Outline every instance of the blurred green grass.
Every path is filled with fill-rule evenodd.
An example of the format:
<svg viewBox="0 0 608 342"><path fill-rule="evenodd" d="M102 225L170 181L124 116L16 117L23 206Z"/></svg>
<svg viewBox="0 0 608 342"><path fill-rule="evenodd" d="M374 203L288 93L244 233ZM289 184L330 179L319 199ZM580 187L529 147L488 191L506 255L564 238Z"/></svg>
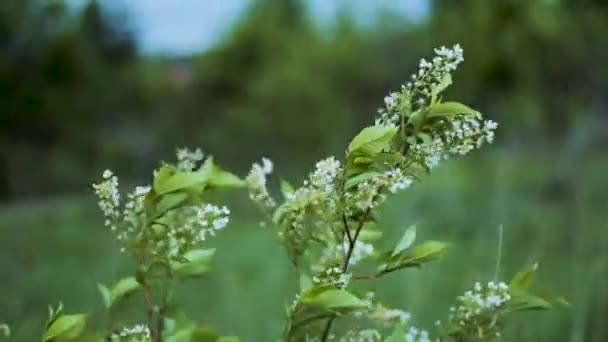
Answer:
<svg viewBox="0 0 608 342"><path fill-rule="evenodd" d="M415 323L431 331L436 319L445 319L455 297L478 281L490 280L494 274L497 246L497 227L503 223L505 235L500 274L505 280L518 270L536 261L540 263L539 281L543 286L563 295L572 303L572 307L548 312L525 314L514 320L506 341L607 341L608 331L603 319L608 313L608 233L608 191L604 179L608 171L608 160L600 156L587 155L576 162L561 163L558 155L514 154L495 151L447 163L420 184L390 200L381 210L380 223L384 230L387 246L397 239L401 229L413 223L418 224L419 238L445 240L453 243L445 259L419 269L388 276L375 283L362 281L357 287L362 290L375 288L386 304L411 311ZM108 284L120 277L128 275L131 268L127 257L118 253L118 246L110 232L104 228L92 194L61 198L52 198L0 207L0 320L12 325L15 341L32 341L38 338L47 313L46 306L62 300L68 312L100 310L102 304L96 288L98 282ZM258 227L259 218L248 204L237 202L231 207L236 214L228 228L209 244L218 248L213 271L206 277L181 285L176 299L190 316L200 322L214 326L223 333L241 336L244 341L273 341L280 334L285 305L291 303L296 285L296 277L271 229ZM129 316L129 320L144 320L143 309L140 317Z"/></svg>

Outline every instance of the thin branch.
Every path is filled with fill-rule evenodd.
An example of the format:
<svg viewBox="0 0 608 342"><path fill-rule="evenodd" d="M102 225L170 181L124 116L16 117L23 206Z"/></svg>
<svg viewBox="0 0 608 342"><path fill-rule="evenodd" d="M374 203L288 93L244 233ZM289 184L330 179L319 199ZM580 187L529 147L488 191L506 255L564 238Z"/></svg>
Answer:
<svg viewBox="0 0 608 342"><path fill-rule="evenodd" d="M147 313L148 323L148 327L153 340L155 340L156 334L156 329L155 331L153 319L154 318L152 301L150 288L146 283L142 282L141 285L143 289L144 299L145 304Z"/></svg>
<svg viewBox="0 0 608 342"><path fill-rule="evenodd" d="M352 244L353 242L348 225L347 221L346 216L344 213L342 216L344 228L344 232L345 232L349 242L349 244Z"/></svg>
<svg viewBox="0 0 608 342"><path fill-rule="evenodd" d="M349 239L349 246L342 268L342 272L345 273L348 269L349 264L355 247L356 242L364 224L370 214L371 208L368 207L363 214L359 222L354 234L351 239ZM321 342L326 342L328 338L334 321L336 316L331 316L327 321L322 333ZM344 221L346 217L343 215Z"/></svg>

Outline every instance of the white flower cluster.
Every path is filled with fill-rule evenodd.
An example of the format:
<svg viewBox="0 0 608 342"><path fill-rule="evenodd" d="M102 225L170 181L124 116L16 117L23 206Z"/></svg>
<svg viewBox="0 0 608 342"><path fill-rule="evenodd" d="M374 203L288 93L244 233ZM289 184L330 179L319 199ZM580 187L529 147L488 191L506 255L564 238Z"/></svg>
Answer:
<svg viewBox="0 0 608 342"><path fill-rule="evenodd" d="M314 224L321 225L327 223L329 217L335 214L337 209L339 200L337 196L336 185L336 180L342 169L339 162L332 156L316 163L315 169L303 183L302 187L291 193L284 204L285 214L285 220L292 229L292 234L298 234L298 229L304 228L303 222L307 213L311 213L318 218Z"/></svg>
<svg viewBox="0 0 608 342"><path fill-rule="evenodd" d="M222 229L228 224L230 211L226 206L220 207L210 204L204 204L197 207L187 207L179 210L172 214L175 222L181 222L176 228L164 227L166 231L162 231L159 235L155 250L153 250L153 254L158 255L166 255L169 257L175 257L188 250L192 247L206 240L207 236L214 236L217 231Z"/></svg>
<svg viewBox="0 0 608 342"><path fill-rule="evenodd" d="M410 313L402 310L396 309L389 309L384 312L382 318L385 320L396 320L402 323L406 323L410 318L411 317Z"/></svg>
<svg viewBox="0 0 608 342"><path fill-rule="evenodd" d="M145 325L142 324L131 327L125 327L120 331L111 335L110 338L110 342L152 342L152 340L149 328Z"/></svg>
<svg viewBox="0 0 608 342"><path fill-rule="evenodd" d="M263 158L261 164L254 163L248 175L245 179L248 187L250 198L254 201L260 204L265 208L271 208L275 206L275 201L270 195L267 189L267 176L271 174L273 170L273 164L269 159Z"/></svg>
<svg viewBox="0 0 608 342"><path fill-rule="evenodd" d="M445 47L436 48L434 51L436 55L431 61L426 61L424 58L420 60L418 72L412 76L412 81L407 83L405 87L413 96L417 95L421 96L418 100L426 101L440 85L451 72L457 69L458 65L464 60L463 55L463 49L457 44L450 49Z"/></svg>
<svg viewBox="0 0 608 342"><path fill-rule="evenodd" d="M384 173L369 180L361 183L357 185L354 192L349 192L345 194L345 198L348 204L362 210L376 207L386 200L386 192L393 193L406 189L414 182L411 178L404 175L400 168L395 168L384 172Z"/></svg>
<svg viewBox="0 0 608 342"><path fill-rule="evenodd" d="M428 332L424 330L418 329L417 328L412 326L408 330L404 337L406 342L431 342Z"/></svg>
<svg viewBox="0 0 608 342"><path fill-rule="evenodd" d="M457 44L450 49L445 47L441 47L434 50L436 56L430 61L425 60L424 58L420 60L418 71L411 76L412 80L404 85L402 87L401 93L393 92L384 98L385 107L378 110L379 117L375 120L375 125L397 127L401 124L402 110L406 108L411 111L412 101L417 102L422 105L428 104L434 92L438 93L444 81L452 71L457 69L458 65L464 60L463 55L463 49ZM401 103L406 100L408 103Z"/></svg>
<svg viewBox="0 0 608 342"><path fill-rule="evenodd" d="M166 213L151 224L146 223L146 219L144 207L144 198L152 188L148 186L139 186L127 195L127 200L122 211L120 209L120 196L118 190L118 179L108 170L103 173L103 182L93 185L94 190L99 198L99 205L106 219L105 223L112 231L116 231L117 237L123 244L121 252L125 251L125 246L145 246L144 252L156 257L176 258L182 255L196 245L202 242L209 236L214 236L217 231L228 225L230 212L227 207L220 207L210 204L177 208ZM189 160L193 162L200 156L199 150L192 155L185 151L181 161Z"/></svg>
<svg viewBox="0 0 608 342"><path fill-rule="evenodd" d="M349 331L345 336L340 339L341 342L379 342L383 339L379 331L374 329L364 329L366 330L354 331Z"/></svg>
<svg viewBox="0 0 608 342"><path fill-rule="evenodd" d="M497 283L491 281L485 286L478 282L475 285L473 290L466 291L462 296L458 297L458 308L450 308L451 314L450 319L464 326L468 321L472 320L480 314L494 311L498 309L504 304L509 301L511 297L509 293L508 285L503 282Z"/></svg>
<svg viewBox="0 0 608 342"><path fill-rule="evenodd" d="M440 161L448 159L450 155L464 155L475 149L479 148L485 143L492 143L494 139L494 130L497 128L498 124L491 120L482 121L481 115L476 114L472 115L457 115L444 119L442 123L437 124L430 141L426 142L422 141L409 147L415 158L424 162L429 169L436 167Z"/></svg>
<svg viewBox="0 0 608 342"><path fill-rule="evenodd" d="M342 272L341 268L333 266L335 267L330 267L324 270L319 274L313 277L313 284L329 284L334 285L340 288L344 288L347 287L351 279L352 274Z"/></svg>
<svg viewBox="0 0 608 342"><path fill-rule="evenodd" d="M116 230L116 220L120 217L120 212L119 208L120 204L120 194L118 188L118 178L109 170L105 170L102 175L103 181L98 184L93 184L94 191L99 199L98 204L105 217L105 225L114 230Z"/></svg>
<svg viewBox="0 0 608 342"><path fill-rule="evenodd" d="M411 314L407 311L396 309L389 309L384 307L378 304L374 311L370 314L370 318L378 321L393 322L397 322L402 324L406 324L411 318Z"/></svg>
<svg viewBox="0 0 608 342"><path fill-rule="evenodd" d="M332 156L316 163L314 172L310 176L310 184L315 188L321 190L326 193L330 193L331 191L335 190L335 182L337 175L342 171L341 166L339 161Z"/></svg>
<svg viewBox="0 0 608 342"><path fill-rule="evenodd" d="M177 149L177 159L178 161L176 165L177 169L181 171L191 171L195 169L198 162L202 161L204 159L204 155L201 149L197 148L195 151L191 151L187 148Z"/></svg>

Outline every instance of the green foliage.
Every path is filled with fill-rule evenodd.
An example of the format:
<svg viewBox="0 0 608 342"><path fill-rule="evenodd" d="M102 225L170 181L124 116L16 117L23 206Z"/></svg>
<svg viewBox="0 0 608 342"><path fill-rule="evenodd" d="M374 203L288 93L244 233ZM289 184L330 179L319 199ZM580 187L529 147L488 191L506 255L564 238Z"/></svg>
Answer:
<svg viewBox="0 0 608 342"><path fill-rule="evenodd" d="M49 318L45 325L45 331L42 337L42 342L51 341L55 341L59 342L66 341L74 341L80 336L85 326L87 319L87 315L83 314L78 314L66 315L62 314L63 306L61 302L56 310L49 306Z"/></svg>
<svg viewBox="0 0 608 342"><path fill-rule="evenodd" d="M396 127L376 126L365 127L358 135L356 135L348 146L347 151L349 155L353 155L373 156L388 148L391 140L397 132Z"/></svg>
<svg viewBox="0 0 608 342"><path fill-rule="evenodd" d="M420 179L420 168L428 172L443 160L455 155L463 155L493 140L496 124L465 105L454 102L441 102L437 97L452 83L450 74L463 60L460 45L451 48L439 47L430 63L422 59L418 73L397 92L388 95L374 125L365 128L350 141L342 162L333 156L319 161L299 188L282 180L283 203L277 204L267 187L267 178L273 171L273 164L267 159L255 164L244 180L216 166L211 156L205 157L200 149L193 151L183 149L177 150L177 162L163 164L155 173L150 186L139 186L126 196L127 202L122 205L117 177L109 170L104 171L102 181L93 185L107 227L116 234L126 252L136 264L133 277L122 279L110 288L99 285L111 331L94 331L113 341L161 342L166 341L239 341L233 337L223 337L212 329L185 318L173 304L176 284L209 273L215 252L214 248L202 248L210 237L228 224L230 209L209 203L211 190L238 189L246 186L250 197L270 220L269 224L284 246L300 280L300 288L287 312L283 338L284 342L299 341L313 337L324 342L332 335L334 321L351 316L366 317L349 335L379 339L387 326L395 328L385 341L430 341L428 332L411 325L409 313L399 309L389 309L377 300L372 290L361 296L352 284L360 280L373 280L390 273L424 265L440 259L446 252L448 243L432 240L416 243L416 226L408 227L391 250L376 251L389 229L377 221L378 211L388 197L405 190ZM438 341L481 339L490 340L498 335L503 326L502 314L513 311L550 308L550 301L529 293L536 267L515 276L510 286L500 282L476 283L474 289L457 298L458 306L448 322L439 328ZM80 337L85 327L87 315L63 315L61 306L56 310L51 310L42 341L69 341ZM143 303L140 313L146 323L119 328L113 326L118 301L133 293L141 294ZM375 273L365 276L365 271L374 267Z"/></svg>
<svg viewBox="0 0 608 342"><path fill-rule="evenodd" d="M102 284L98 284L98 288L107 309L109 309L124 297L130 294L139 289L140 289L140 285L134 277L128 277L119 280L116 284L109 289Z"/></svg>

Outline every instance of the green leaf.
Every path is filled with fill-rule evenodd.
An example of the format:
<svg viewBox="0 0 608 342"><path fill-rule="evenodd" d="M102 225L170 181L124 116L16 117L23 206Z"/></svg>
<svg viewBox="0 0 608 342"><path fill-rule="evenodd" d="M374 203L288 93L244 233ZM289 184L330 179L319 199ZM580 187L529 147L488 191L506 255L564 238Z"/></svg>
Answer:
<svg viewBox="0 0 608 342"><path fill-rule="evenodd" d="M384 340L384 342L406 342L405 337L406 335L404 329L403 324L396 324L394 329L391 335Z"/></svg>
<svg viewBox="0 0 608 342"><path fill-rule="evenodd" d="M47 330L45 332L42 338L43 342L51 340L57 338L64 340L74 339L80 335L83 330L86 323L86 314L76 314L74 315L64 315L57 317Z"/></svg>
<svg viewBox="0 0 608 342"><path fill-rule="evenodd" d="M175 174L176 170L174 166L167 164L165 164L161 166L161 167L156 173L155 177L154 178L153 185L154 189L156 189L164 183L174 174Z"/></svg>
<svg viewBox="0 0 608 342"><path fill-rule="evenodd" d="M365 225L362 230L361 230L358 238L362 241L366 241L367 242L371 241L375 241L381 238L383 234L383 232L378 230L375 230L371 228L365 228Z"/></svg>
<svg viewBox="0 0 608 342"><path fill-rule="evenodd" d="M287 181L283 179L281 179L280 182L280 189L283 196L286 200L291 194L293 194L295 190L294 189L292 185Z"/></svg>
<svg viewBox="0 0 608 342"><path fill-rule="evenodd" d="M173 193L166 194L160 199L156 205L156 209L157 217L168 211L176 208L188 200L189 194L185 192L177 192Z"/></svg>
<svg viewBox="0 0 608 342"><path fill-rule="evenodd" d="M545 310L551 308L551 303L542 298L531 294L523 293L517 293L512 294L511 298L506 305L506 309L510 311L531 310Z"/></svg>
<svg viewBox="0 0 608 342"><path fill-rule="evenodd" d="M538 268L538 264L536 262L532 267L524 271L518 273L514 276L509 285L509 289L513 292L520 292L524 293L528 292L532 285L534 281L535 275Z"/></svg>
<svg viewBox="0 0 608 342"><path fill-rule="evenodd" d="M436 85L435 85L431 91L431 97L432 99L430 103L435 104L437 100L437 96L452 84L452 78L450 73L447 73L441 81Z"/></svg>
<svg viewBox="0 0 608 342"><path fill-rule="evenodd" d="M215 172L216 167L213 162L213 158L209 156L198 171L177 171L171 166L165 165L158 171L154 181L154 189L157 194L161 195L183 189L202 187L208 183ZM220 182L225 181L220 174L217 181Z"/></svg>
<svg viewBox="0 0 608 342"><path fill-rule="evenodd" d="M189 262L175 262L171 265L175 274L181 277L194 277L199 276L208 272L211 268L212 260L216 249L197 249L187 252L184 256Z"/></svg>
<svg viewBox="0 0 608 342"><path fill-rule="evenodd" d="M227 171L225 171L216 166L213 170L212 175L209 180L209 185L214 187L225 188L240 188L245 186L245 182L237 176Z"/></svg>
<svg viewBox="0 0 608 342"><path fill-rule="evenodd" d="M354 310L366 308L367 307L367 303L361 300L346 290L340 289L329 289L321 292L311 298L301 298L304 303L317 305L334 312L346 312Z"/></svg>
<svg viewBox="0 0 608 342"><path fill-rule="evenodd" d="M389 147L390 145L390 141L397 132L397 128L393 127L379 126L371 126L363 129L350 143L347 150L350 155L355 152L359 152L366 155L374 155Z"/></svg>
<svg viewBox="0 0 608 342"><path fill-rule="evenodd" d="M357 175L347 180L345 184L345 190L351 189L359 184L372 179L376 177L381 176L381 173L373 171L368 171L370 172L365 172Z"/></svg>
<svg viewBox="0 0 608 342"><path fill-rule="evenodd" d="M461 103L457 102L444 102L442 103L438 103L431 105L428 109L428 113L427 118L428 118L457 115L460 114L474 114L479 113L471 108Z"/></svg>
<svg viewBox="0 0 608 342"><path fill-rule="evenodd" d="M98 284L98 288L101 294L105 304L106 308L110 308L112 306L125 296L139 289L140 285L134 277L129 277L119 280L110 290L102 284Z"/></svg>
<svg viewBox="0 0 608 342"><path fill-rule="evenodd" d="M406 229L401 239L393 251L392 256L394 256L400 253L410 247L414 242L416 238L416 227L417 226L413 225Z"/></svg>
<svg viewBox="0 0 608 342"><path fill-rule="evenodd" d="M384 259L389 259L378 266L378 271L382 274L404 268L421 266L423 264L438 259L444 254L448 246L448 243L437 241L427 241L418 245L417 245L394 256L392 254L385 254Z"/></svg>

